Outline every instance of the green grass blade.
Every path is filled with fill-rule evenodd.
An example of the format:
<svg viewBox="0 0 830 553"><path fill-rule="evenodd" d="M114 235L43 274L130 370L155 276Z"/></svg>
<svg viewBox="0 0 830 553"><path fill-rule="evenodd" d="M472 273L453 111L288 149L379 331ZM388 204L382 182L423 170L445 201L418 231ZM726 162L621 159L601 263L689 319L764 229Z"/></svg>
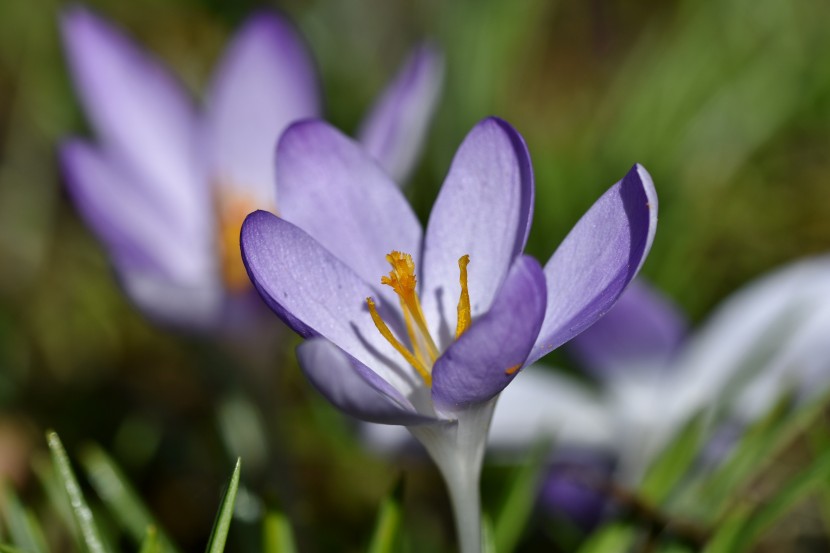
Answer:
<svg viewBox="0 0 830 553"><path fill-rule="evenodd" d="M517 469L495 518L493 530L496 549L499 553L511 553L517 545L526 526L534 506L542 476L552 444L549 440L543 440L535 445L531 453L529 461Z"/></svg>
<svg viewBox="0 0 830 553"><path fill-rule="evenodd" d="M263 538L264 546L264 553L296 553L296 549L293 532L289 521L281 513L275 512L269 512L264 519L263 528L264 534Z"/></svg>
<svg viewBox="0 0 830 553"><path fill-rule="evenodd" d="M8 486L3 486L3 506L5 525L8 529L12 543L23 550L33 553L46 553L48 550L43 532L33 513L23 505L14 490Z"/></svg>
<svg viewBox="0 0 830 553"><path fill-rule="evenodd" d="M0 553L32 553L31 551L18 548L10 545L4 544L0 544Z"/></svg>
<svg viewBox="0 0 830 553"><path fill-rule="evenodd" d="M89 445L81 452L80 460L94 489L121 526L125 529L137 544L147 541L147 527L153 527L155 538L161 550L173 553L177 553L177 548L156 522L118 465L97 445Z"/></svg>
<svg viewBox="0 0 830 553"><path fill-rule="evenodd" d="M95 524L92 512L84 498L77 480L72 470L67 454L57 434L53 431L48 431L46 436L57 475L62 483L70 502L75 520L81 532L85 546L90 553L105 553L106 551L99 531Z"/></svg>
<svg viewBox="0 0 830 553"><path fill-rule="evenodd" d="M706 507L704 514L716 521L722 519L733 506L735 501L744 495L740 491L750 487L790 445L822 416L830 398L826 394L791 413L788 407L791 402L791 397L785 395L771 411L747 431L733 453L722 466L712 473L703 484L696 499L698 504Z"/></svg>
<svg viewBox="0 0 830 553"><path fill-rule="evenodd" d="M229 483L224 495L217 515L206 551L208 553L222 553L224 548L233 515L235 502L239 486L241 466L241 459L238 459Z"/></svg>
<svg viewBox="0 0 830 553"><path fill-rule="evenodd" d="M742 506L737 508L719 525L706 545L702 553L733 553L739 550L737 545L744 527L749 519L751 514L751 510L749 506Z"/></svg>
<svg viewBox="0 0 830 553"><path fill-rule="evenodd" d="M146 529L144 538L138 553L159 553L162 551L158 532L155 526L151 525L146 528Z"/></svg>
<svg viewBox="0 0 830 553"><path fill-rule="evenodd" d="M36 454L31 462L36 476L48 499L48 505L69 532L76 550L83 550L82 537L74 519L71 506L55 469L50 454Z"/></svg>
<svg viewBox="0 0 830 553"><path fill-rule="evenodd" d="M492 519L485 514L482 520L483 544L482 543L483 553L495 553L498 551L495 539L495 534Z"/></svg>
<svg viewBox="0 0 830 553"><path fill-rule="evenodd" d="M379 508L377 519L371 542L367 551L370 553L390 553L397 551L396 544L401 523L402 515L403 480L399 479L393 490L382 502Z"/></svg>
<svg viewBox="0 0 830 553"><path fill-rule="evenodd" d="M696 416L691 419L668 445L650 467L640 489L640 495L649 502L656 505L662 505L684 477L699 453L704 437L704 417Z"/></svg>
<svg viewBox="0 0 830 553"><path fill-rule="evenodd" d="M805 470L800 472L759 508L744 527L735 551L749 551L771 526L809 495L820 489L821 485L830 478L830 450L827 450Z"/></svg>
<svg viewBox="0 0 830 553"><path fill-rule="evenodd" d="M594 532L584 543L577 553L619 553L627 551L632 543L635 535L634 531L630 526L619 524L610 524Z"/></svg>

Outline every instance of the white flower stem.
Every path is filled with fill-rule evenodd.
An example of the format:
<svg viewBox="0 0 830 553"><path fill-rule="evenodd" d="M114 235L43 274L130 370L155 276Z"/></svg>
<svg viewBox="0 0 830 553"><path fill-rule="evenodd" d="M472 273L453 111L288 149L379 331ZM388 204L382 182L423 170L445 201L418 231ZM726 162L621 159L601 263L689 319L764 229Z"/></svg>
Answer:
<svg viewBox="0 0 830 553"><path fill-rule="evenodd" d="M458 418L452 422L408 427L410 432L423 444L437 465L446 483L455 519L460 553L482 553L482 522L479 483L487 436L496 398L487 402L470 407L456 414Z"/></svg>
<svg viewBox="0 0 830 553"><path fill-rule="evenodd" d="M442 469L449 494L455 520L460 553L482 553L482 522L479 485L481 464L476 467L457 466L459 474L452 476Z"/></svg>

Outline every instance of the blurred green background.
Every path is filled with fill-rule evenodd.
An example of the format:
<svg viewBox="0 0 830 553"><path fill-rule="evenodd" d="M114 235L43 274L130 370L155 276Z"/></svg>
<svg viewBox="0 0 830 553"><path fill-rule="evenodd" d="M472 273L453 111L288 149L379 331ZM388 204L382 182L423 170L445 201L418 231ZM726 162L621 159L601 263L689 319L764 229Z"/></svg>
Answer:
<svg viewBox="0 0 830 553"><path fill-rule="evenodd" d="M509 121L524 135L533 156L537 182L536 213L528 250L545 260L586 208L637 161L653 175L660 199L660 224L644 274L699 322L724 295L765 270L802 255L830 251L830 3L820 0L588 0L581 2L468 0L411 2L294 0L268 6L286 12L302 31L319 65L328 118L349 133L417 40L430 36L446 51L447 69L444 91L423 158L407 193L425 218L457 145L475 122L492 113ZM69 82L57 35L57 18L63 3L51 0L4 0L0 5L0 467L33 502L40 492L28 468L30 456L43 453L43 430L55 427L74 455L90 440L101 444L125 468L163 524L187 551L203 548L225 480L238 453L244 455L243 483L265 499L240 498L252 521L265 504L282 508L295 523L299 541L325 551L358 551L370 534L378 500L393 486L401 467L371 456L354 440L352 424L317 397L298 373L291 354L297 341L286 332L281 350L268 358L240 362L228 349L155 328L122 296L101 249L69 203L55 164L55 143L70 133L88 132ZM88 2L172 67L197 97L230 34L260 2L211 0L100 1ZM409 524L420 530L426 549L452 544L451 521L441 481L430 466L414 462L406 467ZM499 470L485 473L485 508L498 500ZM231 534L231 550L242 550L251 538L242 516Z"/></svg>

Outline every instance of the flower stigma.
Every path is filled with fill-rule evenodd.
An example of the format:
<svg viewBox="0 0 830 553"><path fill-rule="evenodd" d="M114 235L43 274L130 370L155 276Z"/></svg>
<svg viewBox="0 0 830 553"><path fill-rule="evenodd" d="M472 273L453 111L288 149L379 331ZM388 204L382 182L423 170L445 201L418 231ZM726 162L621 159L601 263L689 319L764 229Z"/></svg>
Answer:
<svg viewBox="0 0 830 553"><path fill-rule="evenodd" d="M372 320L381 334L404 358L418 372L428 387L432 384L431 370L439 354L438 348L429 331L416 290L417 280L415 273L415 265L410 254L393 251L385 257L392 267L389 274L381 278L381 283L390 286L398 296L411 349L408 348L398 340L383 320L378 312L374 301L371 297L366 299ZM467 282L467 266L469 262L469 255L464 255L458 261L460 277L461 292L457 308L458 319L456 329L456 339L462 335L471 324L471 315L469 294Z"/></svg>
<svg viewBox="0 0 830 553"><path fill-rule="evenodd" d="M217 193L215 202L218 219L218 228L217 232L220 268L223 281L227 289L232 293L241 294L251 289L251 283L242 260L239 243L241 227L247 215L256 210L258 206L250 197L234 193L221 191Z"/></svg>

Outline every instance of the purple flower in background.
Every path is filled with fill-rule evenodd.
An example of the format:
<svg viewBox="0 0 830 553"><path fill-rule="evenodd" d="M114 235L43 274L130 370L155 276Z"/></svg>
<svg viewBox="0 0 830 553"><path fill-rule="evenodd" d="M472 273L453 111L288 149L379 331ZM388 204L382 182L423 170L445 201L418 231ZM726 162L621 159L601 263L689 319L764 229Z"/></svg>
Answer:
<svg viewBox="0 0 830 553"><path fill-rule="evenodd" d="M671 303L641 281L634 282L607 315L568 344L570 349L601 385L598 394L561 374L541 367L529 368L526 379L504 393L495 414L491 434L492 446L504 450L522 450L544 435L556 435L558 445L614 452L619 461L617 479L634 486L660 451L693 415L711 407L725 411L728 427L745 425L769 409L783 392L794 389L799 398L810 398L827 389L830 379L830 257L822 256L791 263L749 284L728 298L699 329L687 336L685 320ZM516 421L522 415L534 423L518 429ZM537 401L542 395L557 399L543 404ZM722 456L729 448L717 447Z"/></svg>
<svg viewBox="0 0 830 553"><path fill-rule="evenodd" d="M184 326L210 328L228 324L249 313L250 284L241 261L238 243L241 222L254 209L267 209L291 217L291 206L284 204L275 190L274 150L279 135L294 120L320 116L320 89L310 54L292 26L276 15L261 12L248 20L225 51L207 91L204 106L197 106L166 68L104 20L78 6L63 14L61 27L72 77L99 142L94 145L82 139L69 139L61 145L60 156L69 189L82 215L104 243L126 292L143 311L154 318ZM441 56L431 47L423 46L416 50L361 127L361 138L380 164L397 177L404 178L413 166L437 100L443 73Z"/></svg>
<svg viewBox="0 0 830 553"><path fill-rule="evenodd" d="M590 531L600 523L610 506L609 498L605 487L614 471L615 460L610 455L603 455L591 450L571 449L556 452L550 461L539 491L539 506L544 513L557 518L564 518L585 531Z"/></svg>
<svg viewBox="0 0 830 553"><path fill-rule="evenodd" d="M505 122L491 117L476 125L459 147L424 231L396 184L360 146L323 122L310 121L293 124L282 136L277 151L277 179L285 212L282 219L261 210L247 217L242 232L243 259L256 289L282 320L307 340L297 349L301 367L314 386L338 408L362 420L403 425L424 445L444 475L455 509L462 552L480 551L479 475L490 419L499 393L528 365L585 330L610 308L640 268L654 237L657 206L652 181L643 167L635 166L622 180L610 188L578 222L544 267L523 253L532 217L534 186L530 159L523 138Z"/></svg>

